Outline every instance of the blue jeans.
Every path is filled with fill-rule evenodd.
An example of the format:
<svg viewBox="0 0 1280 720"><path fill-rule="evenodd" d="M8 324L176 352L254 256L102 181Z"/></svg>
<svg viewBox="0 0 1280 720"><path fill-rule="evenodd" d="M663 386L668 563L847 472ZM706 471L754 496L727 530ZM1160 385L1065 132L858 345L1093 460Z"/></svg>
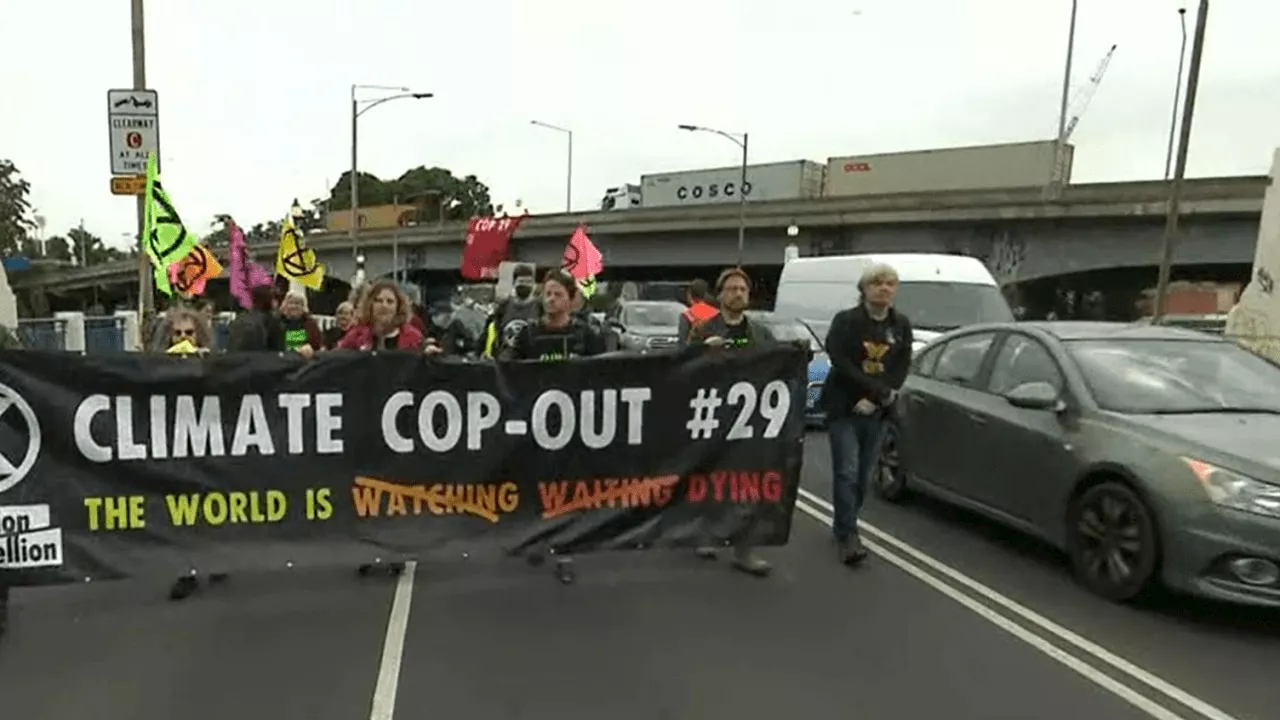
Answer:
<svg viewBox="0 0 1280 720"><path fill-rule="evenodd" d="M879 412L872 415L851 415L829 418L827 427L832 461L832 474L834 515L832 530L837 541L843 542L858 536L858 517L864 502L868 485L877 466L885 431L886 418Z"/></svg>

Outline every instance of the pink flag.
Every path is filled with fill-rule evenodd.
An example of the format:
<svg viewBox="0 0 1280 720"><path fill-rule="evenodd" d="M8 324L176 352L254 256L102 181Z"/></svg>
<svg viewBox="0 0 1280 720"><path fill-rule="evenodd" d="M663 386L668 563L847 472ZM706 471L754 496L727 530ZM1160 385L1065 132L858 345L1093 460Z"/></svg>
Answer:
<svg viewBox="0 0 1280 720"><path fill-rule="evenodd" d="M603 257L580 224L575 230L568 242L562 260L562 268L567 271L577 280L581 281L600 274L603 269Z"/></svg>
<svg viewBox="0 0 1280 720"><path fill-rule="evenodd" d="M230 293L245 309L252 308L251 291L254 287L271 284L274 278L269 271L248 259L248 254L243 232L233 220L228 219L230 266Z"/></svg>

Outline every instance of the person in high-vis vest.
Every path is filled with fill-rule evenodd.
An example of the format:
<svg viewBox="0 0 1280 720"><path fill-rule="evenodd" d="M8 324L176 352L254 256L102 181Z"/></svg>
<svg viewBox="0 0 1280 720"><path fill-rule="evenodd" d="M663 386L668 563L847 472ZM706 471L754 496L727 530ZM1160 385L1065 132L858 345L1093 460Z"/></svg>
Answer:
<svg viewBox="0 0 1280 720"><path fill-rule="evenodd" d="M681 345L688 344L692 329L717 315L720 311L709 302L710 292L709 286L705 280L699 278L692 281L687 290L687 302L689 307L682 313L679 323L679 341Z"/></svg>

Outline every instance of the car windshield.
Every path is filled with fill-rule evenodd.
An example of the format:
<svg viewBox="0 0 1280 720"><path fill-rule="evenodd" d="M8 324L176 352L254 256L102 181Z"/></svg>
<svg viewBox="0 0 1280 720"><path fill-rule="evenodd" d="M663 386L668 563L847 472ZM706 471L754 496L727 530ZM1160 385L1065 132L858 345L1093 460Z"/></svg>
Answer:
<svg viewBox="0 0 1280 720"><path fill-rule="evenodd" d="M683 306L677 303L647 303L630 305L623 309L622 321L625 326L668 327L678 326Z"/></svg>
<svg viewBox="0 0 1280 720"><path fill-rule="evenodd" d="M1066 342L1069 352L1076 361L1100 406L1110 411L1139 414L1161 414L1231 412L1280 413L1280 367L1232 343L1204 340L1091 340Z"/></svg>
<svg viewBox="0 0 1280 720"><path fill-rule="evenodd" d="M750 313L749 318L754 321L759 321L767 327L776 340L786 342L803 341L808 343L811 349L817 352L823 351L822 343L813 330L801 320L780 317L771 313Z"/></svg>
<svg viewBox="0 0 1280 720"><path fill-rule="evenodd" d="M946 331L973 324L1014 321L1014 316L1006 299L997 286L966 283L928 282L901 282L893 306L908 317L913 327L926 330Z"/></svg>

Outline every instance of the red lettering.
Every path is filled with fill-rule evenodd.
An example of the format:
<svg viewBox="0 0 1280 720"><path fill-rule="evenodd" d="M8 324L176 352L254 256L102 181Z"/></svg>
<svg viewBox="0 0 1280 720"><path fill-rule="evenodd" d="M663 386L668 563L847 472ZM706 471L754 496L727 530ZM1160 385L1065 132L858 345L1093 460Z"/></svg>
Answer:
<svg viewBox="0 0 1280 720"><path fill-rule="evenodd" d="M724 488L726 482L728 478L729 473L724 471L711 472L711 481L713 489L713 499L717 502L724 502L726 498Z"/></svg>
<svg viewBox="0 0 1280 720"><path fill-rule="evenodd" d="M541 503L544 510L553 510L566 504L568 491L568 482L560 481L562 482L553 482L539 483L538 486Z"/></svg>
<svg viewBox="0 0 1280 720"><path fill-rule="evenodd" d="M690 476L687 494L687 499L691 502L701 502L705 500L707 495L707 480L705 476L699 474Z"/></svg>
<svg viewBox="0 0 1280 720"><path fill-rule="evenodd" d="M760 477L758 473L741 472L735 474L734 501L741 503L756 503L760 502L761 493L760 482Z"/></svg>
<svg viewBox="0 0 1280 720"><path fill-rule="evenodd" d="M768 502L776 504L781 502L783 491L783 483L781 474L775 471L767 471L763 474L762 483L763 498Z"/></svg>

